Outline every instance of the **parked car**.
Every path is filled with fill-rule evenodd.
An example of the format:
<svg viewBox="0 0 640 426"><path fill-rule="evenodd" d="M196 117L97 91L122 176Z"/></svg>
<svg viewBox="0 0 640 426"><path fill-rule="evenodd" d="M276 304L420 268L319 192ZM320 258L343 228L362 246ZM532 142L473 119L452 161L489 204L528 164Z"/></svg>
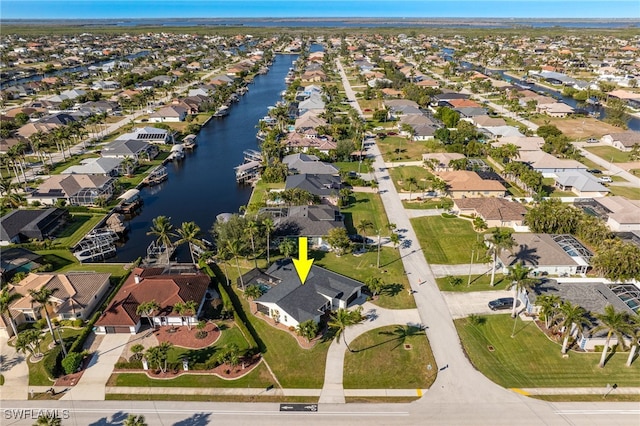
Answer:
<svg viewBox="0 0 640 426"><path fill-rule="evenodd" d="M493 300L488 303L488 307L493 311L500 310L512 309L513 307L513 303L514 299L512 297L509 297L505 298L501 298ZM519 301L518 302L517 306L520 304Z"/></svg>
<svg viewBox="0 0 640 426"><path fill-rule="evenodd" d="M598 169L588 169L587 172L594 174L602 174L602 171Z"/></svg>
<svg viewBox="0 0 640 426"><path fill-rule="evenodd" d="M609 176L603 176L599 178L599 182L604 183L608 183L612 182L612 178Z"/></svg>
<svg viewBox="0 0 640 426"><path fill-rule="evenodd" d="M594 138L589 138L585 141L588 143L598 143L599 141L598 139Z"/></svg>
<svg viewBox="0 0 640 426"><path fill-rule="evenodd" d="M375 241L373 239L357 234L353 235L349 235L349 238L352 242L360 244L364 243L369 244L374 244Z"/></svg>

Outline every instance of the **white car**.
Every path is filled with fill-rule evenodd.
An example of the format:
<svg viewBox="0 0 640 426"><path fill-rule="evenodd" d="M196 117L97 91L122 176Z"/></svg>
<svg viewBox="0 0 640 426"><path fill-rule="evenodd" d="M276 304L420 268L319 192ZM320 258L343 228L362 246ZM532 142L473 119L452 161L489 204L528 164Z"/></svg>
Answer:
<svg viewBox="0 0 640 426"><path fill-rule="evenodd" d="M599 182L604 183L608 183L612 182L612 178L609 176L603 176L599 178Z"/></svg>

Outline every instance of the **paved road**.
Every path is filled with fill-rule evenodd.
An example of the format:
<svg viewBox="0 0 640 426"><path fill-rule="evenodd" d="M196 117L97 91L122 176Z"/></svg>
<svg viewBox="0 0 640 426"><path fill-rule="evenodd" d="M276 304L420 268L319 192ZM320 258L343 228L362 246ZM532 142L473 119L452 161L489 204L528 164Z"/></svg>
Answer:
<svg viewBox="0 0 640 426"><path fill-rule="evenodd" d="M8 345L8 339L4 337L0 337L0 374L4 375L5 381L4 385L0 386L0 400L4 401L9 400L25 400L28 394L28 377L29 373L26 358L23 354L18 354L13 347Z"/></svg>
<svg viewBox="0 0 640 426"><path fill-rule="evenodd" d="M601 167L607 170L609 175L615 175L620 176L625 179L631 183L636 187L640 187L640 178L625 170L615 164L605 160L598 156L584 149L585 143L573 143L579 149L581 154L586 158L592 161L597 164Z"/></svg>

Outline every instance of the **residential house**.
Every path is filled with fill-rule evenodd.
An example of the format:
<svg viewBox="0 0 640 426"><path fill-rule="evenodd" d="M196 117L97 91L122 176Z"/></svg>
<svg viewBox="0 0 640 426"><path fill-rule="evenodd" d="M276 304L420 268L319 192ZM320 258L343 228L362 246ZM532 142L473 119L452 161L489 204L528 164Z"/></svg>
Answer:
<svg viewBox="0 0 640 426"><path fill-rule="evenodd" d="M298 116L302 116L309 111L314 111L320 113L324 111L325 107L325 103L322 98L322 95L314 92L306 99L298 103Z"/></svg>
<svg viewBox="0 0 640 426"><path fill-rule="evenodd" d="M498 257L499 266L504 273L508 273L508 268L520 262L531 270L534 275L545 274L563 276L587 273L589 262L593 254L576 239L570 235L556 235L532 233L512 233L515 245L511 251L502 251Z"/></svg>
<svg viewBox="0 0 640 426"><path fill-rule="evenodd" d="M20 209L11 211L0 218L0 245L27 242L31 240L42 240L54 235L62 227L66 224L69 218L69 214L67 210L58 208L47 208L49 209L30 210Z"/></svg>
<svg viewBox="0 0 640 426"><path fill-rule="evenodd" d="M108 157L99 157L97 158L87 158L81 161L79 165L71 166L61 172L61 174L76 174L99 175L116 177L121 174L120 166L123 160L122 158Z"/></svg>
<svg viewBox="0 0 640 426"><path fill-rule="evenodd" d="M387 115L388 119L393 120L398 119L404 116L411 115L423 115L422 111L419 109L419 105L415 102L410 100L400 99L391 99L383 101L387 111Z"/></svg>
<svg viewBox="0 0 640 426"><path fill-rule="evenodd" d="M564 118L571 114L575 112L574 108L564 103L560 102L556 102L548 104L540 104L536 105L536 113L543 113L552 117Z"/></svg>
<svg viewBox="0 0 640 426"><path fill-rule="evenodd" d="M96 323L95 334L107 334L120 333L135 334L140 330L143 321L148 321L155 326L177 326L196 323L202 309L210 280L207 275L199 271L192 265L173 265L165 267L135 268L112 300ZM185 303L189 301L194 301L198 309L191 315L179 315L174 309L176 303ZM144 318L136 312L139 304L155 301L158 305L158 309L152 312L148 318Z"/></svg>
<svg viewBox="0 0 640 426"><path fill-rule="evenodd" d="M33 192L26 198L31 204L36 201L44 205L53 205L60 200L64 201L69 205L93 206L102 201L109 201L113 195L114 187L116 179L110 176L75 174L67 175L52 175Z"/></svg>
<svg viewBox="0 0 640 426"><path fill-rule="evenodd" d="M434 135L438 127L431 119L423 114L417 114L401 115L398 123L398 127L402 134L406 136L406 132L402 130L403 124L405 124L411 127L411 139L414 141L425 141L434 139Z"/></svg>
<svg viewBox="0 0 640 426"><path fill-rule="evenodd" d="M294 127L295 127L296 131L301 132L312 129L315 129L320 126L326 126L327 122L324 118L320 117L318 111L314 110L315 111L308 111L306 112L296 119Z"/></svg>
<svg viewBox="0 0 640 426"><path fill-rule="evenodd" d="M184 121L188 111L185 107L178 105L170 105L161 108L157 111L149 115L149 122L180 122Z"/></svg>
<svg viewBox="0 0 640 426"><path fill-rule="evenodd" d="M594 202L606 213L604 218L608 226L613 232L627 232L640 231L640 202L636 200L630 200L621 196L610 196L608 197L594 198Z"/></svg>
<svg viewBox="0 0 640 426"><path fill-rule="evenodd" d="M31 273L17 284L9 285L9 291L20 295L20 298L9 306L16 325L35 322L42 317L42 310L40 305L32 299L28 291L32 290L36 291L46 288L52 290L51 303L47 308L52 319L64 320L77 319L87 320L98 306L107 293L110 286L110 273L78 272L71 272L63 274L47 273ZM12 335L12 329L7 320L0 322L0 333L8 336Z"/></svg>
<svg viewBox="0 0 640 426"><path fill-rule="evenodd" d="M553 177L555 173L583 169L581 170L586 170L586 166L576 160L566 159L560 159L543 151L539 150L540 151L519 151L519 156L512 161L516 161L526 163L533 168L533 169L542 173L544 177Z"/></svg>
<svg viewBox="0 0 640 426"><path fill-rule="evenodd" d="M311 149L315 149L324 154L328 154L337 148L337 141L336 143L330 135L318 135L317 131L310 129L312 130L307 130L302 133L295 132L287 133L286 137L280 142L290 150L302 152L307 152Z"/></svg>
<svg viewBox="0 0 640 426"><path fill-rule="evenodd" d="M640 132L632 131L624 131L626 132L613 133L604 135L601 140L602 142L610 145L621 151L626 152L630 152L635 144L640 145Z"/></svg>
<svg viewBox="0 0 640 426"><path fill-rule="evenodd" d="M579 197L586 198L593 198L604 197L608 195L610 191L607 187L598 182L594 176L582 169L576 169L576 170L553 172L554 186L562 191L570 191L574 193Z"/></svg>
<svg viewBox="0 0 640 426"><path fill-rule="evenodd" d="M506 188L497 180L484 179L474 171L446 171L437 173L439 177L447 183L447 192L453 199L460 198L493 197L503 197L506 192Z"/></svg>
<svg viewBox="0 0 640 426"><path fill-rule="evenodd" d="M543 138L538 136L534 137L520 136L505 136L492 143L491 141L491 146L498 147L510 144L517 146L520 153L527 151L540 151L545 142Z"/></svg>
<svg viewBox="0 0 640 426"><path fill-rule="evenodd" d="M324 243L323 239L328 235L330 231L336 228L344 228L343 218L338 209L330 205L307 205L303 206L294 206L286 208L267 208L260 212L270 213L274 218L275 229L274 234L274 240L290 238L296 238L300 236L308 237L309 244L313 246L320 246Z"/></svg>
<svg viewBox="0 0 640 426"><path fill-rule="evenodd" d="M524 217L528 210L522 204L500 198L490 197L492 198L466 198L454 199L454 211L458 214L483 218L488 228L499 227L509 227L519 231L524 231Z"/></svg>
<svg viewBox="0 0 640 426"><path fill-rule="evenodd" d="M336 167L331 164L322 162L316 156L299 153L287 155L283 158L282 162L287 165L289 172L296 174L321 174L338 175L339 171Z"/></svg>
<svg viewBox="0 0 640 426"><path fill-rule="evenodd" d="M341 185L340 177L338 176L322 174L297 174L297 175L288 175L285 184L285 189L299 188L300 189L305 190L323 200L335 205L337 201L338 196Z"/></svg>
<svg viewBox="0 0 640 426"><path fill-rule="evenodd" d="M135 128L133 132L127 133L119 136L116 140L138 140L145 141L151 144L174 144L173 134L167 130L154 127L144 127L142 128Z"/></svg>
<svg viewBox="0 0 640 426"><path fill-rule="evenodd" d="M249 279L247 285L260 285L268 289L261 297L255 300L257 311L288 327L295 327L304 322L310 320L319 323L333 310L346 307L360 297L363 285L362 283L317 266L313 265L303 286L290 259L283 259L273 264L264 272L264 276L255 279L255 283Z"/></svg>
<svg viewBox="0 0 640 426"><path fill-rule="evenodd" d="M127 157L131 157L137 161L144 159L153 159L158 153L158 148L152 145L148 142L142 139L129 139L127 140L117 139L112 142L104 146L101 151L101 156L109 158L118 158L123 159Z"/></svg>

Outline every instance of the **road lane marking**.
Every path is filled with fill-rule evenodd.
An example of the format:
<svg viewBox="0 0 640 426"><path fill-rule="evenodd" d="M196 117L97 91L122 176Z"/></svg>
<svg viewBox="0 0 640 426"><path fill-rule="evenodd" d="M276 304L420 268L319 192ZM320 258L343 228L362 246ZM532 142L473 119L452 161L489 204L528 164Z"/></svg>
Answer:
<svg viewBox="0 0 640 426"><path fill-rule="evenodd" d="M518 388L510 388L510 390L516 393L526 396L530 396L531 394L528 392Z"/></svg>

